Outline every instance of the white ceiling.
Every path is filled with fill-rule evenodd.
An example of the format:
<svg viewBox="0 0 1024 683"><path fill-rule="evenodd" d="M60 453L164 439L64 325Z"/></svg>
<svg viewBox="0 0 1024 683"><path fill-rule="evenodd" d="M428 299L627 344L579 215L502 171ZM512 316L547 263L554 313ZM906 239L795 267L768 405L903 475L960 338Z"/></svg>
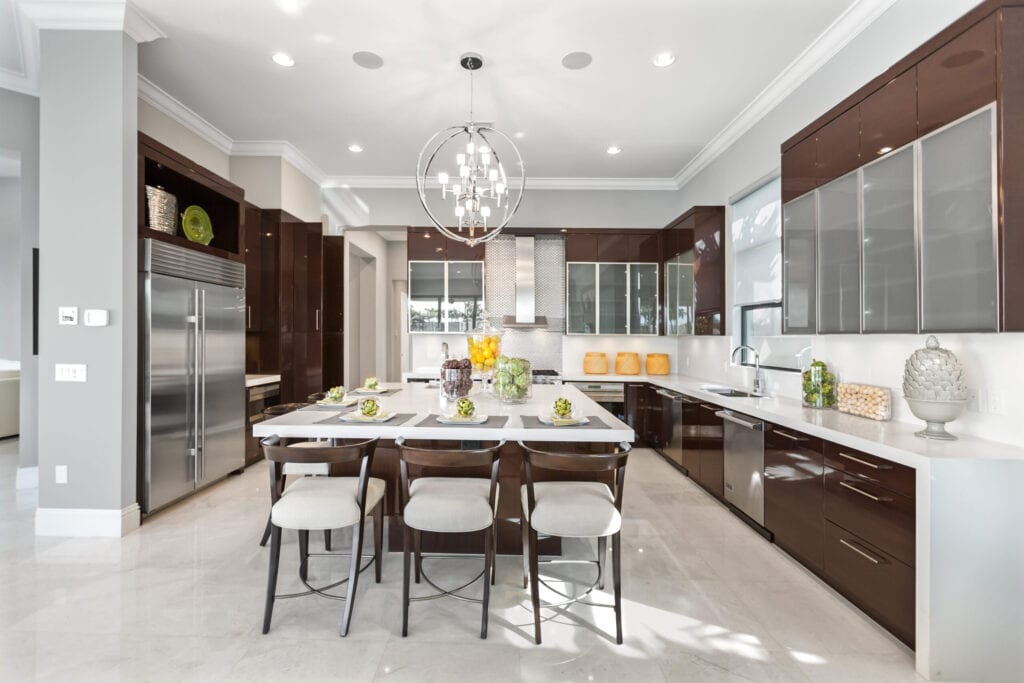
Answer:
<svg viewBox="0 0 1024 683"><path fill-rule="evenodd" d="M521 148L530 177L672 178L852 4L855 0L530 0L478 2L283 0L136 0L136 4L168 37L140 46L140 73L235 140L288 140L330 176L411 176L421 144L434 130L467 120L468 78L457 62L465 51L481 52L487 62L476 78L476 116L508 132L525 131ZM576 49L592 53L593 64L582 72L563 69L560 58ZM376 71L359 68L350 57L357 49L380 53L385 65ZM676 64L662 70L651 65L652 56L663 49L676 53ZM269 58L277 50L287 51L297 62L290 70L276 65ZM614 143L624 152L612 158L604 150ZM346 150L355 141L366 149L359 155Z"/></svg>

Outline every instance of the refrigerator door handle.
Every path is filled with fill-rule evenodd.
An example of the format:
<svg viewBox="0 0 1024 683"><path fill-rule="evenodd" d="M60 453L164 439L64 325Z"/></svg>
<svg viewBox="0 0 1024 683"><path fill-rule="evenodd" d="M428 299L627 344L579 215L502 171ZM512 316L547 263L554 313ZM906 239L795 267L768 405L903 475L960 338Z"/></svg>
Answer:
<svg viewBox="0 0 1024 683"><path fill-rule="evenodd" d="M201 456L200 473L201 477L205 480L206 456L206 297L207 291L203 289L201 295L201 315L200 320L202 344L201 373L201 421L200 452Z"/></svg>
<svg viewBox="0 0 1024 683"><path fill-rule="evenodd" d="M197 486L200 480L200 439L199 434L200 412L200 292L197 287L193 290L194 306L193 327L194 337L194 348L192 373L194 382L193 393L193 444L192 453L194 457L193 468L194 479Z"/></svg>

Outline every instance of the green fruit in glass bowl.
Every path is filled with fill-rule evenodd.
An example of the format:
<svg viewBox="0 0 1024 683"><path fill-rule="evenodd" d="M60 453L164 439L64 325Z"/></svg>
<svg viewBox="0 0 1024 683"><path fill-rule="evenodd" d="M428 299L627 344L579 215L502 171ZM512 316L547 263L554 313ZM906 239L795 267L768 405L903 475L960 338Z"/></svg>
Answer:
<svg viewBox="0 0 1024 683"><path fill-rule="evenodd" d="M471 399L465 398L459 398L457 401L455 406L456 410L456 414L460 417L468 418L473 416L475 412L475 404Z"/></svg>
<svg viewBox="0 0 1024 683"><path fill-rule="evenodd" d="M326 393L325 398L330 401L339 402L343 400L346 392L344 386L337 386L329 389Z"/></svg>
<svg viewBox="0 0 1024 683"><path fill-rule="evenodd" d="M362 399L359 405L359 409L362 415L369 417L374 417L379 414L381 407L380 402L376 399L372 398Z"/></svg>
<svg viewBox="0 0 1024 683"><path fill-rule="evenodd" d="M555 400L553 412L558 417L564 418L572 416L573 408L572 403L567 399L563 398L559 398Z"/></svg>

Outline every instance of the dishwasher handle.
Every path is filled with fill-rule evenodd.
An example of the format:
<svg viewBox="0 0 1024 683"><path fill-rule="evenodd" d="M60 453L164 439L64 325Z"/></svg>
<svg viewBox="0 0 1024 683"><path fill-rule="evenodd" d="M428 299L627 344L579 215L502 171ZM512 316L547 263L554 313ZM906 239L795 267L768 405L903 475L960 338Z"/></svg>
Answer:
<svg viewBox="0 0 1024 683"><path fill-rule="evenodd" d="M683 394L678 394L671 392L659 389L654 392L659 395L677 402L683 402L684 398Z"/></svg>
<svg viewBox="0 0 1024 683"><path fill-rule="evenodd" d="M725 410L715 412L716 416L755 431L763 431L764 423L759 421L757 422L752 422L740 418L734 415L731 411Z"/></svg>

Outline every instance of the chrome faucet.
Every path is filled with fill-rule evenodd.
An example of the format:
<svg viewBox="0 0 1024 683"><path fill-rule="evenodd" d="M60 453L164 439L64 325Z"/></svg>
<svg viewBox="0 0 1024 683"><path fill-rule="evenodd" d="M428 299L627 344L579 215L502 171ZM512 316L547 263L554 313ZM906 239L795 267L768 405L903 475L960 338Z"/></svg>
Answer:
<svg viewBox="0 0 1024 683"><path fill-rule="evenodd" d="M442 342L441 347L442 352L441 353L441 357L442 363L450 359L449 351L449 347L447 342Z"/></svg>
<svg viewBox="0 0 1024 683"><path fill-rule="evenodd" d="M741 345L732 350L731 360L735 360L736 352L746 349L750 351L754 354L755 364L755 374L753 382L753 393L759 395L763 393L765 385L765 380L762 372L760 368L760 360L758 351L749 345Z"/></svg>

